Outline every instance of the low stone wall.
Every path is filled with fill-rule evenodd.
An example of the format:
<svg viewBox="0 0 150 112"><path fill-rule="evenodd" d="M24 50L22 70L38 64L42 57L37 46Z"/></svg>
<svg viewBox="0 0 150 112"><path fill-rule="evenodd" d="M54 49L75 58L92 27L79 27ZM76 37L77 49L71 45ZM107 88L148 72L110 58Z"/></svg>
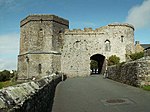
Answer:
<svg viewBox="0 0 150 112"><path fill-rule="evenodd" d="M56 85L62 80L61 75L56 75L55 73L55 75L43 77L43 78L37 81L33 81L16 85L14 86L5 88L0 90L0 112L50 112L52 107L54 94Z"/></svg>
<svg viewBox="0 0 150 112"><path fill-rule="evenodd" d="M137 86L150 85L150 57L145 57L147 58L143 58L136 61L133 61L118 65L108 67L108 78L112 79L119 82L134 86Z"/></svg>

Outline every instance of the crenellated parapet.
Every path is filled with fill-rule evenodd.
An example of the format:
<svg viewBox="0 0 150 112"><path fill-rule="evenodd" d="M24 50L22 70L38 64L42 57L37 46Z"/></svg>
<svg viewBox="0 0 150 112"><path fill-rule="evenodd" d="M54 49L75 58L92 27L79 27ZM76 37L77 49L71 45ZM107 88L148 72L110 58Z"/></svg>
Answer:
<svg viewBox="0 0 150 112"><path fill-rule="evenodd" d="M75 34L76 35L80 35L84 34L82 35L91 34L104 34L105 32L105 28L108 26L103 26L105 27L95 28L97 29L87 28L82 29L84 30L80 29L75 29L71 30L67 29L65 31L65 35Z"/></svg>
<svg viewBox="0 0 150 112"><path fill-rule="evenodd" d="M130 28L134 30L134 26L130 24L124 23L113 23L111 24L106 25L108 26L103 26L95 29L89 28L84 28L83 30L81 29L71 29L73 30L67 29L65 31L65 35L71 35L69 34L77 35L81 35L84 34L82 35L91 34L105 34L111 31L109 30L111 29L115 29L113 28L120 30L118 29L123 30L127 28Z"/></svg>
<svg viewBox="0 0 150 112"><path fill-rule="evenodd" d="M28 16L20 22L20 27L24 26L26 24L31 21L50 21L54 22L68 26L69 26L69 21L63 18L59 17L55 15L46 15L38 14L34 15L35 14L31 15Z"/></svg>

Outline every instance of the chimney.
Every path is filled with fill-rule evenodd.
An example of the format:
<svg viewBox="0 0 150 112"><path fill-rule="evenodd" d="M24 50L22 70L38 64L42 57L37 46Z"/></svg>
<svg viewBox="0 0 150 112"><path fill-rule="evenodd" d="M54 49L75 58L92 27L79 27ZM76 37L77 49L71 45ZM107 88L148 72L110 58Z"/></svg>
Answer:
<svg viewBox="0 0 150 112"><path fill-rule="evenodd" d="M139 41L135 41L135 45L136 45L141 43Z"/></svg>

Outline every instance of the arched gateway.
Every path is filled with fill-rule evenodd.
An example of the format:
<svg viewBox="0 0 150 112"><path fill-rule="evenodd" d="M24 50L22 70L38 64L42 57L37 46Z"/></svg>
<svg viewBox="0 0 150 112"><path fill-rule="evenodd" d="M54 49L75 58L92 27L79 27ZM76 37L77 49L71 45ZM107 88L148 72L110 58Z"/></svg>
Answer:
<svg viewBox="0 0 150 112"><path fill-rule="evenodd" d="M105 56L104 56L100 54L94 54L96 55L92 55L90 58L91 62L90 64L91 74L100 74L104 72L105 68Z"/></svg>
<svg viewBox="0 0 150 112"><path fill-rule="evenodd" d="M90 28L86 28L83 30L79 29L69 30L69 21L54 15L30 15L22 20L20 26L21 31L20 44L20 52L18 56L18 76L20 80L25 80L32 79L32 77L39 78L50 74L56 72L62 72L67 75L67 77L85 76L89 76L91 73L90 67L91 60L97 63L97 73L103 73L105 68L105 60L112 55L116 55L116 56L120 57L120 61L126 61L126 55L130 53L134 52L134 26L127 24L121 24L117 23L111 24L98 28L94 30Z"/></svg>

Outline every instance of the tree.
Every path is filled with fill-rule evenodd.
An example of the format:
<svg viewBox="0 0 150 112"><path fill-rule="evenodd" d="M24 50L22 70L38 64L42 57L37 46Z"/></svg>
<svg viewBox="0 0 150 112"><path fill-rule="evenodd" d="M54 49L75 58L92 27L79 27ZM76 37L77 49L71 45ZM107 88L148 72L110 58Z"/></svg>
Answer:
<svg viewBox="0 0 150 112"><path fill-rule="evenodd" d="M10 72L7 70L2 70L4 71L0 72L0 81L5 81L10 79Z"/></svg>
<svg viewBox="0 0 150 112"><path fill-rule="evenodd" d="M13 71L11 74L10 71L6 70L4 70L0 72L0 81L5 81L9 80L14 77L14 76L16 73L16 71Z"/></svg>
<svg viewBox="0 0 150 112"><path fill-rule="evenodd" d="M120 58L115 55L113 55L109 57L108 60L108 66L119 64L120 60Z"/></svg>

